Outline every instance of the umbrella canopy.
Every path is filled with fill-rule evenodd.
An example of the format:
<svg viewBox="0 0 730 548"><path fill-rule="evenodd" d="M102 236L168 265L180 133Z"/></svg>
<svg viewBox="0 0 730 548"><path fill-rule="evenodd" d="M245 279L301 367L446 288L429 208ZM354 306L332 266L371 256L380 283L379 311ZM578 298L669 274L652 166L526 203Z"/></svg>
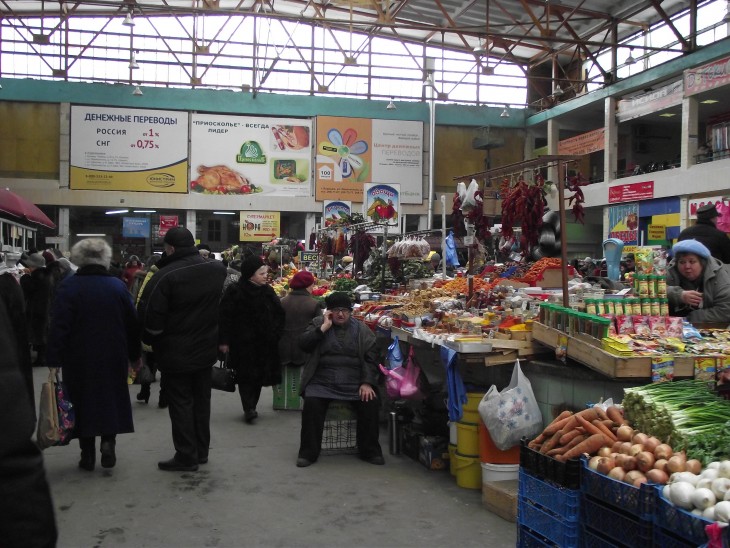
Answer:
<svg viewBox="0 0 730 548"><path fill-rule="evenodd" d="M19 218L26 221L44 226L52 229L57 227L36 205L6 188L0 190L0 213L5 213L11 216Z"/></svg>

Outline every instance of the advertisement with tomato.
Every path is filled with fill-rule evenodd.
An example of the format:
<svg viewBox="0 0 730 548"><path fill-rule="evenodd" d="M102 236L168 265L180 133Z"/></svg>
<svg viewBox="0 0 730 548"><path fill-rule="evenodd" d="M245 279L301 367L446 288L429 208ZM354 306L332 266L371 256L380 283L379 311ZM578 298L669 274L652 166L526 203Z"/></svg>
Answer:
<svg viewBox="0 0 730 548"><path fill-rule="evenodd" d="M399 226L400 192L400 184L389 185L374 183L368 183L364 185L364 197L363 202L365 211L364 214L367 220L374 222L391 226Z"/></svg>
<svg viewBox="0 0 730 548"><path fill-rule="evenodd" d="M323 210L323 221L325 227L341 222L346 219L349 218L352 212L352 205L350 201L339 201L325 200Z"/></svg>
<svg viewBox="0 0 730 548"><path fill-rule="evenodd" d="M638 244L639 212L639 204L635 202L617 206L609 206L609 233L607 237L621 239L626 245Z"/></svg>

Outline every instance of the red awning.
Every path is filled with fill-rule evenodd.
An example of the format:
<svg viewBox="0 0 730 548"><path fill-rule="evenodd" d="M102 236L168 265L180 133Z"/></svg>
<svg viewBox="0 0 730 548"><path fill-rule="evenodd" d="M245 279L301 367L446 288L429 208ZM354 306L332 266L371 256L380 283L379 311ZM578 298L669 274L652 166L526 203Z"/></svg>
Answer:
<svg viewBox="0 0 730 548"><path fill-rule="evenodd" d="M52 229L57 227L38 207L28 200L6 188L0 190L0 213L4 213L28 222L38 224Z"/></svg>

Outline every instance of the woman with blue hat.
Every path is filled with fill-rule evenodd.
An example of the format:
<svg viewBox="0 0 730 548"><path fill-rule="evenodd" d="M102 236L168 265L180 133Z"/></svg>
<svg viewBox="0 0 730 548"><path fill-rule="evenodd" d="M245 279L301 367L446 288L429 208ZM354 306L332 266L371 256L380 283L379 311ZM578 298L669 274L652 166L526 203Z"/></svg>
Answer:
<svg viewBox="0 0 730 548"><path fill-rule="evenodd" d="M678 242L672 247L673 261L668 265L667 278L667 293L671 316L686 316L691 323L730 323L730 272L722 262L712 256L708 248L694 238Z"/></svg>

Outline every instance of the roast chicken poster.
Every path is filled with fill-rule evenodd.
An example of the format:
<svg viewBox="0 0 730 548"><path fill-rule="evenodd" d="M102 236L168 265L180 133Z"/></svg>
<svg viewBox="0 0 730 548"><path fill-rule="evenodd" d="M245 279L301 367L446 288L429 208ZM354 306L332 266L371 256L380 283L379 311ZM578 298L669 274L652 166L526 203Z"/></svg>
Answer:
<svg viewBox="0 0 730 548"><path fill-rule="evenodd" d="M101 190L186 193L188 189L188 113L176 111L116 108L72 105L71 112L70 188L76 190Z"/></svg>
<svg viewBox="0 0 730 548"><path fill-rule="evenodd" d="M262 194L275 197L301 197L310 195L311 176L311 120L299 119L193 114L191 120L190 192L217 195L253 195Z"/></svg>
<svg viewBox="0 0 730 548"><path fill-rule="evenodd" d="M419 121L388 120L319 116L316 120L316 161L315 176L316 200L347 200L362 204L363 196L363 187L365 183L400 184L402 203L422 203L423 187L423 123Z"/></svg>

